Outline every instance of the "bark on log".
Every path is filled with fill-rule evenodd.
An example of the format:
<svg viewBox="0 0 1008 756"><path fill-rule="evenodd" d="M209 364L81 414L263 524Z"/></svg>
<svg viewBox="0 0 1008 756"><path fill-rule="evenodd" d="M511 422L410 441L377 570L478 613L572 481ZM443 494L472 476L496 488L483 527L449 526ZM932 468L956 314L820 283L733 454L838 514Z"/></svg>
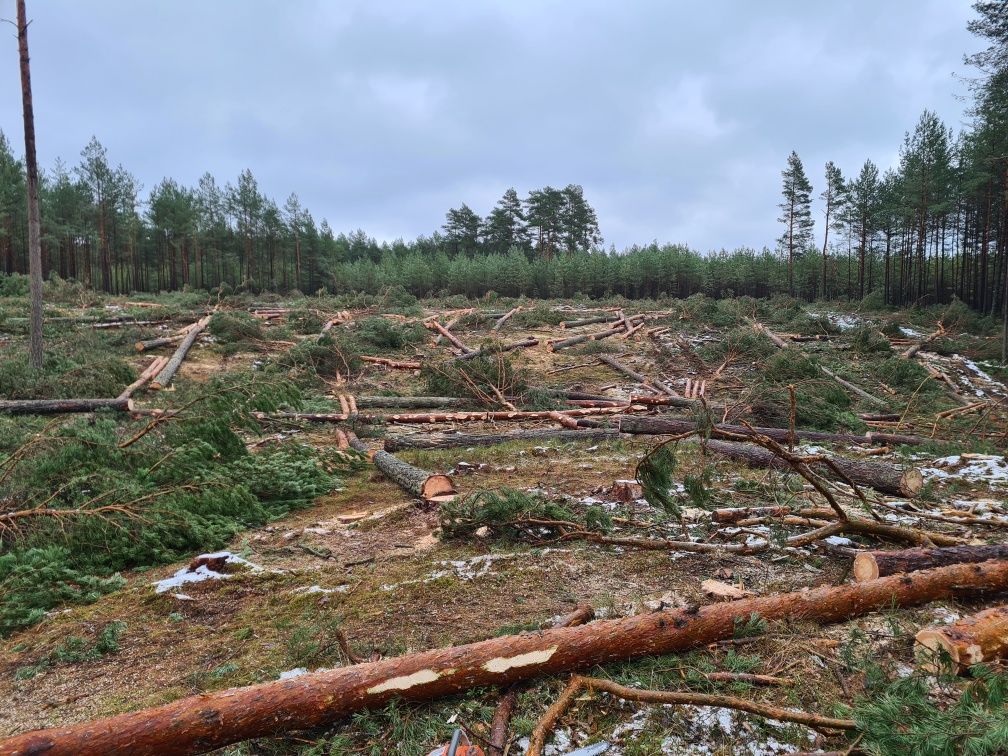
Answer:
<svg viewBox="0 0 1008 756"><path fill-rule="evenodd" d="M386 358L362 355L359 359L364 362L382 365L393 369L412 370L417 370L421 369L421 363L413 361L398 361Z"/></svg>
<svg viewBox="0 0 1008 756"><path fill-rule="evenodd" d="M451 407L463 406L466 402L461 399L454 397L412 396L355 396L357 407L365 409L388 408L412 408L417 409Z"/></svg>
<svg viewBox="0 0 1008 756"><path fill-rule="evenodd" d="M490 331L497 331L514 315L522 309L520 306L518 306L509 311L496 320Z"/></svg>
<svg viewBox="0 0 1008 756"><path fill-rule="evenodd" d="M171 336L163 337L140 341L135 342L135 350L139 352L148 351L164 346L176 344L184 338L185 334L179 334Z"/></svg>
<svg viewBox="0 0 1008 756"><path fill-rule="evenodd" d="M963 618L950 625L929 627L918 632L915 637L918 656L924 668L932 673L941 671L944 653L949 656L956 672L962 674L975 664L989 662L1008 657L1008 606L1000 606L984 610L972 616Z"/></svg>
<svg viewBox="0 0 1008 756"><path fill-rule="evenodd" d="M16 415L37 414L56 414L94 412L100 410L130 411L132 407L129 397L121 397L114 398L39 399L27 400L0 400L0 413Z"/></svg>
<svg viewBox="0 0 1008 756"><path fill-rule="evenodd" d="M460 350L463 354L474 351L467 346L450 331L439 323L436 319L423 323L428 329L437 331L441 335Z"/></svg>
<svg viewBox="0 0 1008 756"><path fill-rule="evenodd" d="M449 413L405 413L388 415L383 418L386 422L401 424L416 424L449 422L501 422L512 421L516 422L553 419L550 414L556 411L509 411L468 411ZM571 409L563 410L563 414L576 418L598 415L618 414L629 411L639 411L645 408L635 405L622 405L614 407L606 407Z"/></svg>
<svg viewBox="0 0 1008 756"><path fill-rule="evenodd" d="M150 384L150 389L157 390L165 388L172 380L189 350L195 342L199 335L209 323L212 316L208 315L200 320L191 327L166 365Z"/></svg>
<svg viewBox="0 0 1008 756"><path fill-rule="evenodd" d="M514 350L532 347L539 344L539 339L530 337L510 344L495 343L474 351L466 352L455 358L458 360L468 360L483 356L498 354Z"/></svg>
<svg viewBox="0 0 1008 756"><path fill-rule="evenodd" d="M891 575L956 564L984 562L993 559L1008 560L1008 543L995 545L967 545L933 548L919 548L891 551L861 551L855 556L853 570L855 581L865 581Z"/></svg>
<svg viewBox="0 0 1008 756"><path fill-rule="evenodd" d="M605 339L624 331L621 325L605 331L597 332L556 340L547 341L546 345L548 352L555 352L588 341L595 341Z"/></svg>
<svg viewBox="0 0 1008 756"><path fill-rule="evenodd" d="M928 438L910 435L868 432L863 435L801 430L796 430L795 437L800 440L833 442L864 445L891 444L917 445L929 442ZM617 424L621 432L633 434L652 435L676 435L696 428L695 421L675 418L644 416L626 416L618 419ZM791 435L787 428L754 427L755 431L778 441L787 441ZM745 426L729 424L716 424L713 429L730 433L745 434L749 432Z"/></svg>
<svg viewBox="0 0 1008 756"><path fill-rule="evenodd" d="M565 329L600 323L617 321L621 318L615 313L607 313L607 314L560 322L560 328Z"/></svg>
<svg viewBox="0 0 1008 756"><path fill-rule="evenodd" d="M369 455L374 465L387 477L404 490L429 502L441 502L453 500L457 493L451 478L446 475L432 473L404 462L387 451L370 452L367 446L354 434L348 432L347 436L351 448Z"/></svg>
<svg viewBox="0 0 1008 756"><path fill-rule="evenodd" d="M426 434L387 436L384 441L384 450L392 452L408 449L440 449L490 446L514 442L543 441L578 442L586 441L591 442L607 441L619 438L619 431L604 429L569 430L561 429L533 429L500 434L469 434L463 433L434 436Z"/></svg>
<svg viewBox="0 0 1008 756"><path fill-rule="evenodd" d="M820 370L826 375L834 380L842 386L859 397L872 404L882 407L886 406L886 402L872 395L855 385L842 378L823 366L820 366Z"/></svg>
<svg viewBox="0 0 1008 756"><path fill-rule="evenodd" d="M924 485L923 477L917 468L900 468L876 461L851 459L830 455L823 455L828 457L845 476L858 485L868 486L881 492L911 498L919 494ZM793 469L789 463L769 450L752 444L711 440L706 444L709 450L749 466L787 470ZM823 463L813 462L811 468L822 476L832 480L838 480L836 473Z"/></svg>
<svg viewBox="0 0 1008 756"><path fill-rule="evenodd" d="M600 355L599 360L603 363L645 385L652 385L668 396L676 399L680 396L676 391L660 380L649 378L624 365L614 358L608 355Z"/></svg>
<svg viewBox="0 0 1008 756"><path fill-rule="evenodd" d="M711 513L712 522L724 524L732 524L753 517L777 517L786 516L793 513L792 508L787 506L754 506L750 507L728 508L715 509Z"/></svg>
<svg viewBox="0 0 1008 756"><path fill-rule="evenodd" d="M877 609L913 605L946 598L965 590L996 592L1008 589L1008 562L989 562L977 565L959 565L858 583L710 605L699 609L668 610L597 622L583 626L501 637L457 647L450 647L186 698L154 708L68 726L25 733L0 741L0 754L144 755L206 752L242 740L325 725L358 711L380 707L395 698L414 701L429 700L482 686L510 684L521 680L645 656L676 653L734 636L736 621L748 619L754 612L768 622L786 619L824 624L861 616Z"/></svg>
<svg viewBox="0 0 1008 756"><path fill-rule="evenodd" d="M868 535L929 548L956 546L963 545L963 539L941 533L885 523L861 517L851 516L846 520L828 521L837 515L831 508L813 508L800 510L797 516L791 516L781 519L784 524L811 525L816 526L818 530L789 538L786 543L790 546L803 546L831 535L852 534Z"/></svg>
<svg viewBox="0 0 1008 756"><path fill-rule="evenodd" d="M128 399L140 388L153 379L168 362L168 357L157 357L151 363L138 377L138 379L125 388L117 398L121 399L125 398Z"/></svg>

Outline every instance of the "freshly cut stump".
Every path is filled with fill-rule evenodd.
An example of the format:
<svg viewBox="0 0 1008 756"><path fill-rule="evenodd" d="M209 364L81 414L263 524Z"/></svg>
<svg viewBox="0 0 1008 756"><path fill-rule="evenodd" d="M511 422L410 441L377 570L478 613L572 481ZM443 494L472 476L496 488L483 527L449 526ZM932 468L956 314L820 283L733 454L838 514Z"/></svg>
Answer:
<svg viewBox="0 0 1008 756"><path fill-rule="evenodd" d="M1000 606L985 610L949 625L926 628L916 634L916 646L922 667L931 672L940 671L944 654L948 654L957 673L963 673L972 665L1008 657L1008 606Z"/></svg>

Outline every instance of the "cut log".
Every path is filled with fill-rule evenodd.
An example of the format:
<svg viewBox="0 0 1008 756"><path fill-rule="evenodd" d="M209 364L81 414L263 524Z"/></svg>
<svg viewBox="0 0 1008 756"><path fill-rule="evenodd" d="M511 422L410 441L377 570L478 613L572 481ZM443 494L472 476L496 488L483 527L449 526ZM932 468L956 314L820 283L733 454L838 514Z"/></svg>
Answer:
<svg viewBox="0 0 1008 756"><path fill-rule="evenodd" d="M796 430L795 437L800 440L832 442L873 446L877 444L912 445L927 443L932 440L921 436L868 432L863 435L801 430ZM696 428L696 421L674 418L647 416L626 416L618 419L617 424L621 432L633 434L652 435L677 435ZM778 441L785 441L789 439L790 432L788 428L754 427L755 431ZM729 424L715 424L713 430L736 434L747 434L750 430L744 426Z"/></svg>
<svg viewBox="0 0 1008 756"><path fill-rule="evenodd" d="M663 382L656 379L651 379L639 373L624 365L614 358L608 355L600 355L599 360L619 372L632 378L640 383L647 385L653 385L663 393L670 397L677 398L680 396L676 391Z"/></svg>
<svg viewBox="0 0 1008 756"><path fill-rule="evenodd" d="M410 370L421 370L421 363L414 361L398 361L386 358L362 355L359 359L364 362L382 365L393 369Z"/></svg>
<svg viewBox="0 0 1008 756"><path fill-rule="evenodd" d="M514 315L522 309L519 305L500 317L494 324L491 329L491 331L497 331Z"/></svg>
<svg viewBox="0 0 1008 756"><path fill-rule="evenodd" d="M118 398L121 399L125 398L128 399L139 389L154 378L167 363L168 357L157 357L151 363L140 375L137 379L123 390Z"/></svg>
<svg viewBox="0 0 1008 756"><path fill-rule="evenodd" d="M455 397L409 396L357 396L355 399L358 407L367 409L384 408L412 408L417 409L432 408L455 407L463 406L466 401Z"/></svg>
<svg viewBox="0 0 1008 756"><path fill-rule="evenodd" d="M445 329L449 331L461 322L462 318L473 311L469 310L457 314L448 321L445 325ZM434 344L439 345L444 338L443 334L438 333L434 339Z"/></svg>
<svg viewBox="0 0 1008 756"><path fill-rule="evenodd" d="M208 315L195 323L189 330L168 362L150 384L150 389L157 390L165 388L173 379L186 355L200 334L210 322L212 316Z"/></svg>
<svg viewBox="0 0 1008 756"><path fill-rule="evenodd" d="M619 326L603 331L571 337L564 339L546 341L547 351L554 352L588 341L595 341L608 338L624 331L621 324Z"/></svg>
<svg viewBox="0 0 1008 756"><path fill-rule="evenodd" d="M129 411L133 408L129 397L111 398L42 399L22 400L0 400L0 413L15 415L81 413L103 410Z"/></svg>
<svg viewBox="0 0 1008 756"><path fill-rule="evenodd" d="M510 344L498 343L491 344L478 350L463 353L456 358L458 360L468 360L483 356L487 356L535 346L539 344L539 339L530 337Z"/></svg>
<svg viewBox="0 0 1008 756"><path fill-rule="evenodd" d="M460 350L463 354L474 351L467 346L450 331L439 323L436 319L423 323L428 329L437 331L441 335Z"/></svg>
<svg viewBox="0 0 1008 756"><path fill-rule="evenodd" d="M381 451L370 452L367 446L354 434L348 432L347 436L351 448L369 455L372 462L383 474L404 490L429 502L443 502L453 500L457 493L451 478L446 475L432 473L413 466L399 459L389 452Z"/></svg>
<svg viewBox="0 0 1008 756"><path fill-rule="evenodd" d="M535 420L550 420L552 411L519 411L477 411L446 413L407 413L386 415L383 420L392 423L405 424L447 423L460 422L519 422ZM614 407L606 407L571 409L563 410L563 414L574 418L598 415L617 414L629 411L641 411L643 407L635 405L622 405Z"/></svg>
<svg viewBox="0 0 1008 756"><path fill-rule="evenodd" d="M711 517L713 522L724 524L732 524L753 517L780 517L792 514L792 508L787 506L753 506L751 507L727 508L716 509L711 512Z"/></svg>
<svg viewBox="0 0 1008 756"><path fill-rule="evenodd" d="M939 328L920 342L913 344L904 351L901 355L904 359L910 359L914 358L920 349L945 332L944 326L939 323Z"/></svg>
<svg viewBox="0 0 1008 756"><path fill-rule="evenodd" d="M172 336L162 337L147 340L137 341L135 344L135 350L139 352L148 351L165 346L176 344L184 338L185 334L181 333Z"/></svg>
<svg viewBox="0 0 1008 756"><path fill-rule="evenodd" d="M781 520L784 524L814 526L817 530L788 538L787 544L793 547L804 546L833 535L852 534L868 535L893 541L931 548L935 546L945 547L963 545L963 539L941 533L885 523L861 517L848 517L848 520L828 522L837 515L831 508L802 509L797 515L785 517Z"/></svg>
<svg viewBox="0 0 1008 756"><path fill-rule="evenodd" d="M891 575L956 564L982 562L993 559L1008 560L1008 543L995 545L967 545L933 548L919 548L891 551L861 551L855 556L853 570L855 580L864 581Z"/></svg>
<svg viewBox="0 0 1008 756"><path fill-rule="evenodd" d="M869 403L882 407L886 406L886 402L872 395L855 385L842 378L823 366L820 366L820 370L826 375L834 380L843 387Z"/></svg>
<svg viewBox="0 0 1008 756"><path fill-rule="evenodd" d="M614 313L608 313L600 315L560 322L560 328L563 329L573 328L600 323L617 321L620 320L620 316Z"/></svg>
<svg viewBox="0 0 1008 756"><path fill-rule="evenodd" d="M411 435L387 436L384 441L385 450L392 452L408 449L443 449L452 448L483 447L515 442L543 441L576 442L598 442L618 439L620 435L618 431L607 429L591 429L573 430L545 428L498 434L469 434L465 433L438 435L419 434Z"/></svg>
<svg viewBox="0 0 1008 756"><path fill-rule="evenodd" d="M917 654L923 667L930 672L938 672L942 670L944 655L949 657L956 672L964 673L973 665L1008 658L1008 606L1000 606L984 610L972 616L966 617L950 625L929 627L918 632L915 637Z"/></svg>
<svg viewBox="0 0 1008 756"><path fill-rule="evenodd" d="M673 609L596 622L583 626L504 636L462 646L444 648L298 676L293 678L194 696L152 708L93 721L26 733L0 741L0 753L90 756L96 754L134 756L207 752L238 741L323 726L361 710L380 708L395 698L411 701L430 700L483 686L501 685L622 660L680 652L732 637L738 623L756 615L769 622L784 620L829 623L864 615L875 610L914 605L951 597L963 591L998 592L1008 589L1008 562L989 562L977 565L959 565L847 585L827 587L686 609Z"/></svg>
<svg viewBox="0 0 1008 756"><path fill-rule="evenodd" d="M850 459L832 455L820 455L828 458L849 480L858 485L863 485L885 493L912 498L919 494L923 487L923 477L917 468L901 468L875 461ZM708 450L753 467L793 470L788 462L767 449L752 444L712 440L707 443ZM814 462L809 465L817 473L831 480L840 479L831 468L820 462Z"/></svg>

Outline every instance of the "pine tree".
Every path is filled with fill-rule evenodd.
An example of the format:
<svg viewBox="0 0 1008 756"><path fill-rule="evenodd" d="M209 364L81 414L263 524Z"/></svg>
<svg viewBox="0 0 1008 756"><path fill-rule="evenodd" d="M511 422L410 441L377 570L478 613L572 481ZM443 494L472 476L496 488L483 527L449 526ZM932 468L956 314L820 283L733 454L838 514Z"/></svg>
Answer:
<svg viewBox="0 0 1008 756"><path fill-rule="evenodd" d="M786 255L789 293L794 297L794 259L803 253L810 244L814 225L811 215L811 198L812 186L806 175L801 160L793 150L788 159L788 166L782 173L783 184L782 191L783 199L779 206L783 213L778 220L785 225L785 231L777 243Z"/></svg>
<svg viewBox="0 0 1008 756"><path fill-rule="evenodd" d="M823 211L825 216L824 237L822 252L822 285L821 294L824 299L828 297L827 281L828 259L828 246L829 232L831 228L838 228L839 219L841 215L840 211L845 201L844 182L841 170L830 160L825 167L826 187L819 197L824 203Z"/></svg>

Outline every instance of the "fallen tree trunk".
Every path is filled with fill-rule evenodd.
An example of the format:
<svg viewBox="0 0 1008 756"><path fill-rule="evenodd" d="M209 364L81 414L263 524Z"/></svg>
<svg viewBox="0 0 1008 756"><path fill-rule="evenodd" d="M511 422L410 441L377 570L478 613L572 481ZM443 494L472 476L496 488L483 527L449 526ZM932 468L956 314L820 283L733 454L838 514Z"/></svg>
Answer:
<svg viewBox="0 0 1008 756"><path fill-rule="evenodd" d="M474 351L467 346L450 331L439 323L436 319L423 323L428 329L437 331L437 332L460 350L463 354Z"/></svg>
<svg viewBox="0 0 1008 756"><path fill-rule="evenodd" d="M413 413L393 414L385 416L384 420L391 423L404 424L415 424L449 422L488 422L546 420L553 419L550 414L557 411L516 411L475 411L448 413ZM617 414L628 411L642 410L643 407L632 405L621 405L614 407L606 407L571 409L563 410L562 414L572 417L586 417L596 415Z"/></svg>
<svg viewBox="0 0 1008 756"><path fill-rule="evenodd" d="M0 400L0 413L16 415L35 414L55 414L92 412L100 410L131 411L132 407L128 395L114 398L39 399L23 400Z"/></svg>
<svg viewBox="0 0 1008 756"><path fill-rule="evenodd" d="M1008 657L1008 606L1000 606L984 610L972 616L963 618L950 625L929 627L918 632L915 637L918 656L926 670L936 673L942 670L945 653L949 657L956 672L962 674L975 664L989 662Z"/></svg>
<svg viewBox="0 0 1008 756"><path fill-rule="evenodd" d="M605 331L598 332L571 337L565 339L553 340L547 341L546 345L548 352L555 352L588 341L595 341L605 339L624 331L622 325L617 326Z"/></svg>
<svg viewBox="0 0 1008 756"><path fill-rule="evenodd" d="M398 361L386 358L363 355L358 358L364 362L382 365L393 369L412 370L421 370L421 363L413 361Z"/></svg>
<svg viewBox="0 0 1008 756"><path fill-rule="evenodd" d="M855 557L853 567L854 578L858 581L865 581L891 575L956 564L977 563L993 559L1008 560L1008 543L995 545L965 545L934 548L919 548L891 551L859 551Z"/></svg>
<svg viewBox="0 0 1008 756"><path fill-rule="evenodd" d="M828 458L844 476L855 484L867 486L884 493L912 498L919 494L924 484L923 477L917 468L900 468L876 461L851 459L830 455L820 455ZM712 440L707 442L707 448L711 451L753 467L794 470L788 462L769 450L752 444ZM813 462L809 465L815 472L831 480L842 479L828 466L820 462Z"/></svg>
<svg viewBox="0 0 1008 756"><path fill-rule="evenodd" d="M180 334L135 342L135 350L139 352L148 351L164 346L176 344L185 337L185 333Z"/></svg>
<svg viewBox="0 0 1008 756"><path fill-rule="evenodd" d="M455 407L462 406L467 402L459 398L451 397L417 396L357 396L355 399L358 407L367 409L382 408L415 408L419 409L426 408Z"/></svg>
<svg viewBox="0 0 1008 756"><path fill-rule="evenodd" d="M802 509L796 516L785 516L781 521L786 524L806 525L815 526L817 530L788 538L787 544L794 547L803 546L833 535L854 534L867 535L929 548L937 546L946 547L963 545L963 539L941 533L885 523L870 519L855 516L842 520L828 521L838 516L831 508Z"/></svg>
<svg viewBox="0 0 1008 756"><path fill-rule="evenodd" d="M727 508L716 509L711 512L711 517L713 522L724 524L732 524L753 517L780 517L792 514L794 510L787 506L753 506L751 507Z"/></svg>
<svg viewBox="0 0 1008 756"><path fill-rule="evenodd" d="M474 351L466 352L455 358L458 360L468 360L483 356L498 354L514 350L532 347L539 344L539 339L531 337L510 344L496 343Z"/></svg>
<svg viewBox="0 0 1008 756"><path fill-rule="evenodd" d="M497 331L514 315L522 309L520 306L518 306L509 311L496 320L490 331Z"/></svg>
<svg viewBox="0 0 1008 756"><path fill-rule="evenodd" d="M640 383L647 385L652 385L668 396L676 398L680 396L678 393L662 381L655 379L651 379L639 373L624 365L614 358L608 355L599 355L599 360L619 372L632 378Z"/></svg>
<svg viewBox="0 0 1008 756"><path fill-rule="evenodd" d="M868 432L863 435L801 430L795 430L795 438L800 440L833 442L863 445L890 444L916 445L930 442L930 439L921 436ZM618 419L617 423L621 432L633 434L652 435L679 435L697 427L695 421L675 418L644 416L627 416ZM790 437L790 430L785 428L756 427L752 429L777 441L788 441ZM749 430L746 426L727 424L715 424L713 430L736 434L748 434Z"/></svg>
<svg viewBox="0 0 1008 756"><path fill-rule="evenodd" d="M608 313L606 314L579 319L563 321L559 324L561 329L573 328L600 323L617 321L622 320L620 316L614 313Z"/></svg>
<svg viewBox="0 0 1008 756"><path fill-rule="evenodd" d="M209 323L212 316L208 315L195 323L189 330L172 356L161 371L153 380L150 385L150 389L157 390L165 388L172 380L189 350L195 342L199 335Z"/></svg>
<svg viewBox="0 0 1008 756"><path fill-rule="evenodd" d="M370 452L367 446L354 434L348 432L347 437L351 448L367 454L375 466L387 477L404 490L429 502L438 502L449 501L456 497L457 492L450 477L446 475L432 473L413 466L399 459L389 452L381 451Z"/></svg>
<svg viewBox="0 0 1008 756"><path fill-rule="evenodd" d="M430 700L478 687L508 685L522 680L646 656L676 653L734 636L738 621L746 621L754 614L769 622L787 619L825 624L864 615L877 609L914 605L947 598L964 590L995 592L1008 590L1008 562L989 562L978 565L958 565L866 582L714 604L700 608L652 612L619 619L597 621L583 626L500 637L466 645L439 649L182 699L162 706L75 725L25 733L0 742L0 754L44 753L48 756L114 754L134 756L206 752L242 740L325 725L360 710L379 708L394 698L415 701Z"/></svg>
<svg viewBox="0 0 1008 756"><path fill-rule="evenodd" d="M887 405L883 400L870 394L859 387L847 381L823 366L820 366L820 370L826 375L834 380L843 387L857 396L874 405L883 407Z"/></svg>
<svg viewBox="0 0 1008 756"><path fill-rule="evenodd" d="M514 442L543 441L578 442L586 441L595 442L613 440L620 437L619 431L607 429L594 429L572 430L545 428L517 431L499 434L471 434L463 433L434 436L426 434L404 435L386 437L384 441L384 450L392 452L408 449L439 449L490 446Z"/></svg>
<svg viewBox="0 0 1008 756"><path fill-rule="evenodd" d="M120 399L124 398L128 399L140 388L153 379L168 362L168 357L157 357L151 363L139 376L136 380L124 389L118 397Z"/></svg>

